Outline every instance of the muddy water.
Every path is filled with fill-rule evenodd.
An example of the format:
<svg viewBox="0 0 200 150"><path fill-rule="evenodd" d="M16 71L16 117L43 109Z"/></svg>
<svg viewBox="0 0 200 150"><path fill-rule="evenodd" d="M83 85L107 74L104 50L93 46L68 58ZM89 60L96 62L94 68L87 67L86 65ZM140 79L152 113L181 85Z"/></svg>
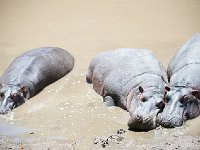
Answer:
<svg viewBox="0 0 200 150"><path fill-rule="evenodd" d="M1 20L0 27L0 74L4 71L15 57L28 50L36 47L53 46L61 47L68 50L75 58L75 66L73 71L63 78L47 87L40 93L25 104L14 110L10 114L0 117L0 135L13 136L17 136L18 140L27 141L25 140L41 142L41 139L63 140L69 143L78 142L78 147L82 149L88 149L92 147L93 139L99 136L108 135L114 133L121 128L127 130L127 122L129 115L127 112L116 107L106 108L102 105L102 99L92 89L91 85L86 84L85 79L85 75L89 63L92 58L99 53L108 50L121 47L148 48L153 51L163 64L166 66L169 61L178 48L195 33L200 31L200 1L196 0L169 0L165 1L153 0L143 0L139 1L133 0L62 0L58 1L54 0L48 0L44 1L36 0L20 0L16 1L8 0L0 0L0 16ZM188 123L179 130L166 130L167 133L200 135L198 128L200 124L198 118ZM137 144L150 140L156 142L157 133L153 131L146 133L142 133L127 131L127 138L135 140Z"/></svg>

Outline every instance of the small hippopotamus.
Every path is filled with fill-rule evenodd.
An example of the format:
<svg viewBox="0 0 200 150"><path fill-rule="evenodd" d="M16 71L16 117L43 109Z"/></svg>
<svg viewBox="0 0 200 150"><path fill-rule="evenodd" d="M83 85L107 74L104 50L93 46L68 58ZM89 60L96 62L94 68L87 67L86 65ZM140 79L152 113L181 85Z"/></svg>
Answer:
<svg viewBox="0 0 200 150"><path fill-rule="evenodd" d="M157 124L156 121L156 117L158 113L162 112L164 107L163 98L165 90L164 88L167 84L167 74L165 69L163 66L149 50L141 49L122 48L111 51L105 52L96 56L90 63L86 77L87 82L93 84L93 88L97 93L103 97L103 101L106 106L117 106L122 108L126 110L130 113L131 118L128 122L129 129L134 130L147 131L156 128Z"/></svg>
<svg viewBox="0 0 200 150"><path fill-rule="evenodd" d="M74 58L70 53L63 49L55 47L45 47L33 49L21 55L15 59L5 71L0 78L0 114L4 114L16 107L17 107L25 102L25 100L29 99L41 91L43 88L64 76L72 70L74 65Z"/></svg>
<svg viewBox="0 0 200 150"><path fill-rule="evenodd" d="M200 113L200 57L200 33L193 36L177 53L172 59L168 66L167 72L170 84L169 83L170 86L165 88L167 91L164 97L165 103L165 108L162 113L158 115L158 122L164 127L172 128L175 127L181 126L186 120L191 119L197 117Z"/></svg>

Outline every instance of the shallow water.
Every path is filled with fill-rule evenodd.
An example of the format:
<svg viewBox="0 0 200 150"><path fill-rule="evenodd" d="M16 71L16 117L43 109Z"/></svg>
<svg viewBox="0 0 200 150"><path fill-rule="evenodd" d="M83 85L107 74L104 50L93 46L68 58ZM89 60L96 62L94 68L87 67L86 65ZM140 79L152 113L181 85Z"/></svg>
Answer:
<svg viewBox="0 0 200 150"><path fill-rule="evenodd" d="M39 47L50 46L55 46L63 48L69 51L75 58L75 66L72 72L63 78L47 87L40 93L29 101L14 110L9 114L5 116L0 116L0 136L16 134L18 138L35 140L44 138L53 139L60 139L72 142L79 140L81 141L79 145L82 149L87 149L91 147L95 137L112 134L121 128L127 130L127 137L135 140L137 144L148 141L158 142L157 132L155 131L141 133L128 131L127 126L129 115L126 111L115 107L107 108L102 105L102 99L93 91L92 86L85 83L85 74L90 61L94 56L101 52L121 47L146 48L152 50L162 63L166 66L179 47L181 47L194 33L199 32L200 22L200 1L196 0L179 0L175 1L171 0L164 1L154 0L151 1L145 0L138 1L134 0L74 0L62 0L58 1L54 0L41 1L37 0L20 0L16 1L8 0L0 0L0 16L1 20L0 27L0 73L1 75L15 57L30 49ZM183 134L200 135L198 127L200 125L199 118L190 121L182 128L175 130L165 130L166 134Z"/></svg>

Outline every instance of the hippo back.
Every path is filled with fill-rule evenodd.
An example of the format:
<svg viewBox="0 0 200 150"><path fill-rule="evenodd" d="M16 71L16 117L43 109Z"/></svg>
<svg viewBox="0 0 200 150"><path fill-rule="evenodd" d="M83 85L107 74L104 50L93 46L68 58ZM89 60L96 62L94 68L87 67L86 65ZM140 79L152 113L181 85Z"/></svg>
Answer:
<svg viewBox="0 0 200 150"><path fill-rule="evenodd" d="M10 65L1 77L0 82L3 84L15 84L13 85L21 84L25 85L29 87L31 92L31 97L37 93L46 86L57 80L65 75L71 71L73 67L74 63L74 58L67 51L60 48L54 47L42 47L44 48L40 48L29 50L31 51L26 52L15 59Z"/></svg>
<svg viewBox="0 0 200 150"><path fill-rule="evenodd" d="M176 72L180 69L186 66L193 64L200 64L199 53L200 55L200 33L199 33L195 35L177 52L177 53L172 59L168 66L167 72L169 77L170 77Z"/></svg>
<svg viewBox="0 0 200 150"><path fill-rule="evenodd" d="M166 71L162 64L158 61L152 53L151 51L144 49L134 49L123 48L112 51L111 51L103 53L97 56L91 61L90 65L90 69L92 68L93 75L92 81L94 90L98 93L98 94L103 95L102 90L104 88L116 90L122 94L120 91L122 91L122 87L126 89L126 86L128 88L132 88L128 86L134 86L138 84L137 82L132 83L133 79L137 77L141 77L144 74L155 74L159 76L164 78L163 80L167 82ZM129 91L130 90L125 90L125 91ZM147 82L150 83L151 81ZM105 87L108 86L110 87Z"/></svg>

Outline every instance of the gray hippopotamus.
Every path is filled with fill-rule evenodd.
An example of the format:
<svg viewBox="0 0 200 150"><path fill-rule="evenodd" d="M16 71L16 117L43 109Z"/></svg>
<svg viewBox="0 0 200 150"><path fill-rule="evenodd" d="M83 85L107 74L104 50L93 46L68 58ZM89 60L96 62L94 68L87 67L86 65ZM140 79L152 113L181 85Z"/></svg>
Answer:
<svg viewBox="0 0 200 150"><path fill-rule="evenodd" d="M169 65L168 66L167 73L169 78L170 86L171 87L166 87L167 92L165 96L165 107L164 111L160 114L158 116L158 121L162 126L171 128L174 127L180 126L182 125L184 121L194 118L198 116L200 112L200 56L200 33L193 36L177 53L172 59Z"/></svg>
<svg viewBox="0 0 200 150"><path fill-rule="evenodd" d="M156 117L158 113L162 112L164 107L163 98L165 92L164 88L167 84L167 74L165 69L163 66L149 50L141 49L136 49L123 48L112 51L105 52L95 57L90 63L86 77L87 82L93 84L93 88L98 94L102 96L104 101L105 105L110 106L117 106L123 108L129 112L131 117L128 123L129 128L132 130L140 130L147 131L156 128L157 124L156 121Z"/></svg>
<svg viewBox="0 0 200 150"><path fill-rule="evenodd" d="M54 47L44 47L42 48L37 48L24 53L13 61L0 78L0 114L4 114L25 102L25 100L29 99L38 93L46 86L50 84L64 76L72 70L74 65L74 59L72 55L65 50L60 48Z"/></svg>

